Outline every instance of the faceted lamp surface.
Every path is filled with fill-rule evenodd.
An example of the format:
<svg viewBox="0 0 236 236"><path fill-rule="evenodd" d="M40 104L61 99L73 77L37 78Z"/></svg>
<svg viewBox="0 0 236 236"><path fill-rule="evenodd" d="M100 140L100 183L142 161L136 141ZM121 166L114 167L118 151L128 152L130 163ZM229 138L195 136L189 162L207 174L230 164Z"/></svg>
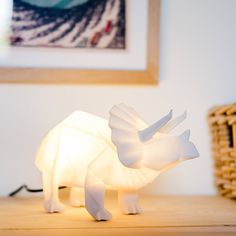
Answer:
<svg viewBox="0 0 236 236"><path fill-rule="evenodd" d="M138 202L138 190L152 181L161 173L183 161L194 158L199 156L198 152L193 143L189 141L190 131L186 131L177 136L172 135L168 133L186 118L186 113L172 120L172 111L152 125L147 125L134 109L124 104L120 104L112 107L110 111L110 116L109 121L94 115L80 111L76 111L50 131L43 140L39 148L36 158L36 165L42 173L43 180L44 200L44 206L47 212L61 212L66 208L60 201L58 195L58 187L63 185L71 187L71 204L77 206L85 206L91 216L97 220L109 220L112 216L104 207L104 193L106 188L118 190L118 201L121 211L125 214L137 214L142 212Z"/></svg>

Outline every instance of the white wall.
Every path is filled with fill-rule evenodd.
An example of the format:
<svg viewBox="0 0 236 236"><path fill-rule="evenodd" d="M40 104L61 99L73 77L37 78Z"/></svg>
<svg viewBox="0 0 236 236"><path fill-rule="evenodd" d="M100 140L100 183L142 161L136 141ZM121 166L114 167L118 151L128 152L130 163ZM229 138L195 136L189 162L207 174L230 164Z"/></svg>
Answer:
<svg viewBox="0 0 236 236"><path fill-rule="evenodd" d="M179 130L190 127L192 131L191 137L197 146L201 155L199 159L186 162L162 175L152 184L146 188L148 192L166 194L214 194L212 161L210 151L210 142L206 118L207 110L215 104L229 103L236 101L236 0L163 0L161 10L161 41L160 64L160 83L158 87L93 86L35 85L0 85L0 105L1 109L0 136L0 194L6 194L25 182L32 188L41 187L40 174L34 166L34 155L38 144L46 132L74 110L79 109L91 112L108 118L108 110L115 103L125 102L136 108L149 122L153 122L159 117L167 112L170 108L174 108L177 114L187 109L189 114L188 119Z"/></svg>

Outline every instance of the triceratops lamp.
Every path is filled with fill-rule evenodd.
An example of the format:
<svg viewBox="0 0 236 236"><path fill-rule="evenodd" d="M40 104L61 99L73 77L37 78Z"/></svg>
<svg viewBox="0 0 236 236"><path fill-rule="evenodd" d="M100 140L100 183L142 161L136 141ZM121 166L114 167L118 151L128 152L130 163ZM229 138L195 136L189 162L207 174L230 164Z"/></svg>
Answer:
<svg viewBox="0 0 236 236"><path fill-rule="evenodd" d="M110 117L109 122L106 120L91 114L80 111L76 111L50 131L44 139L37 153L36 162L37 167L42 171L43 179L44 201L44 206L47 212L62 212L65 207L60 201L58 195L58 187L61 185L71 187L71 201L72 205L80 206L84 205L90 214L97 220L107 220L111 219L111 215L104 207L104 195L105 187L118 190L118 199L122 212L126 214L137 214L141 212L138 202L138 190L152 181L162 172L185 160L200 156L194 144L189 141L190 131L186 131L177 137L168 133L186 118L186 113L171 121L172 116L171 112L149 127L140 117L134 109L122 104L113 107L110 111Z"/></svg>

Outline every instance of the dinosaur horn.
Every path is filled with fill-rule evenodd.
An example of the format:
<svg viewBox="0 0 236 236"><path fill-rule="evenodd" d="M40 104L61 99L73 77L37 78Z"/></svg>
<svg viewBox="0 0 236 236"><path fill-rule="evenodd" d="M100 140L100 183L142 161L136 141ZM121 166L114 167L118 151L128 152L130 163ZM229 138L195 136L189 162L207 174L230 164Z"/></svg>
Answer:
<svg viewBox="0 0 236 236"><path fill-rule="evenodd" d="M186 119L187 115L187 114L186 110L184 113L168 123L162 127L159 131L159 132L166 133L170 132L172 130L176 127L182 122Z"/></svg>
<svg viewBox="0 0 236 236"><path fill-rule="evenodd" d="M152 125L145 129L141 131L139 131L139 136L141 141L143 141L143 142L148 140L158 131L171 120L172 116L172 109L168 114L156 122Z"/></svg>

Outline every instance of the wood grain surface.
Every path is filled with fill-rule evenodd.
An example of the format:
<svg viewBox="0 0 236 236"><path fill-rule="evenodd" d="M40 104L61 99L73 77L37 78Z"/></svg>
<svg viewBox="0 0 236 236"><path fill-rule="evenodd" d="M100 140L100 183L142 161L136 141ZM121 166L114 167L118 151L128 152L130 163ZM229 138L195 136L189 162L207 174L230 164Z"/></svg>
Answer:
<svg viewBox="0 0 236 236"><path fill-rule="evenodd" d="M106 207L110 210L113 215L113 220L106 222L98 222L94 221L84 208L74 208L69 205L66 199L64 201L67 205L66 213L48 214L44 212L42 204L43 202L42 197L24 197L4 198L0 199L0 235L40 235L44 234L51 235L135 235L229 235L236 235L236 204L231 200L222 197L210 196L142 196L141 203L143 209L143 213L139 215L124 215L120 213L117 204L116 197L112 192L106 199Z"/></svg>

